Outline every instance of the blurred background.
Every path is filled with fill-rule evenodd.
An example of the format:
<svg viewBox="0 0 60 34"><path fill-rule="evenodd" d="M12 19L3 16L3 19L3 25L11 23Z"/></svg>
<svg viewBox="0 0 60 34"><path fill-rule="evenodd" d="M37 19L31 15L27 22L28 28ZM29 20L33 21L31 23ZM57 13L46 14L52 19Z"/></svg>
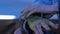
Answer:
<svg viewBox="0 0 60 34"><path fill-rule="evenodd" d="M36 1L37 0L0 0L0 15L13 15L17 17L16 19L18 19L20 17L21 13L22 10L29 6L32 6L30 5ZM55 19L57 17L56 15Z"/></svg>

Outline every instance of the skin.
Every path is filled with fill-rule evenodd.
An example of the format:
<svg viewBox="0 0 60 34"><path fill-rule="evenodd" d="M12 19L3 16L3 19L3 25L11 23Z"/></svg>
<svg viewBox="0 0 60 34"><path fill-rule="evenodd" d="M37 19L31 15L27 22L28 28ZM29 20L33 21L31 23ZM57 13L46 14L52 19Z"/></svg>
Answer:
<svg viewBox="0 0 60 34"><path fill-rule="evenodd" d="M52 13L54 11L59 11L55 9L57 6L57 4L52 4L54 5L42 5L42 6L40 5L36 5L29 7L25 9L21 12L23 17L23 18L27 18L28 17L32 14L37 12L37 13L41 12L39 13ZM37 25L36 26L34 30L35 34L44 34L41 27L45 28L46 30L50 30L50 27L45 23L41 23ZM55 24L52 22L51 21L50 26L56 29L58 28L58 24ZM41 8L45 8L46 9L47 8L51 10L46 10L42 12ZM28 14L25 16L23 15Z"/></svg>

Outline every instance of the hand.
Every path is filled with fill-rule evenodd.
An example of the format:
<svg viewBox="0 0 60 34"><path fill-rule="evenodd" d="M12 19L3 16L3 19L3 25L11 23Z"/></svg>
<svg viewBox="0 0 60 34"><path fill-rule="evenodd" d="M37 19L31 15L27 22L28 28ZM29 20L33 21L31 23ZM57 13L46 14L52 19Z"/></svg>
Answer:
<svg viewBox="0 0 60 34"><path fill-rule="evenodd" d="M57 11L56 7L57 9L57 5L55 4L53 5L41 5L43 6L39 5L32 6L28 8L23 10L22 13L23 18L27 18L28 17L32 14L37 12L38 13L50 13L54 11ZM42 24L37 25L34 30L35 33L38 34L44 34L41 27L45 28L46 30L50 30L50 29L48 25L49 24L44 23L40 23ZM51 26L56 29L58 28L58 24L55 24L51 22L49 23L50 25ZM24 17L24 15L25 15L25 16Z"/></svg>

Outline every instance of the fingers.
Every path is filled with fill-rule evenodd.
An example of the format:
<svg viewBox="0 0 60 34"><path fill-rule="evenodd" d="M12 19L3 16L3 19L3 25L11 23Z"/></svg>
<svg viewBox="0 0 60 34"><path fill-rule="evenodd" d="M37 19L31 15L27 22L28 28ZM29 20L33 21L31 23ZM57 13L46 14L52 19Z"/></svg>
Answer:
<svg viewBox="0 0 60 34"><path fill-rule="evenodd" d="M52 23L54 22L50 22L49 25L54 28L57 29L59 25L57 24Z"/></svg>
<svg viewBox="0 0 60 34"><path fill-rule="evenodd" d="M38 31L39 31L39 34L44 34L41 27L41 24L39 24L36 26Z"/></svg>
<svg viewBox="0 0 60 34"><path fill-rule="evenodd" d="M45 23L41 22L42 28L43 26L46 30L50 30L49 26Z"/></svg>
<svg viewBox="0 0 60 34"><path fill-rule="evenodd" d="M34 30L35 34L39 34L39 31L35 28Z"/></svg>
<svg viewBox="0 0 60 34"><path fill-rule="evenodd" d="M27 16L28 18L31 14L36 13L40 13L44 12L39 9L40 7L40 6L30 11L30 14L29 12Z"/></svg>
<svg viewBox="0 0 60 34"><path fill-rule="evenodd" d="M23 15L32 10L40 6L36 5L34 6L32 6L25 9L21 12L22 14Z"/></svg>

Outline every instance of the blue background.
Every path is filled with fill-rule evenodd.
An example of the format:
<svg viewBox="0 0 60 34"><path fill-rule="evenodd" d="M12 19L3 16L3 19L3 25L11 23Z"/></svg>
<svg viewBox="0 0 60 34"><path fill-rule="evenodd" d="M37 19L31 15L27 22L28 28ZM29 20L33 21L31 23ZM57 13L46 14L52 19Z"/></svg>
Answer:
<svg viewBox="0 0 60 34"><path fill-rule="evenodd" d="M34 0L33 1L27 0L0 0L0 15L15 15L18 19L20 17L21 13L22 10L28 6L30 6L30 5ZM27 3L27 1L28 1L28 2Z"/></svg>
<svg viewBox="0 0 60 34"><path fill-rule="evenodd" d="M18 19L20 17L21 13L21 11L25 8L29 6L33 3L34 3L35 0L0 0L0 15L15 15Z"/></svg>

